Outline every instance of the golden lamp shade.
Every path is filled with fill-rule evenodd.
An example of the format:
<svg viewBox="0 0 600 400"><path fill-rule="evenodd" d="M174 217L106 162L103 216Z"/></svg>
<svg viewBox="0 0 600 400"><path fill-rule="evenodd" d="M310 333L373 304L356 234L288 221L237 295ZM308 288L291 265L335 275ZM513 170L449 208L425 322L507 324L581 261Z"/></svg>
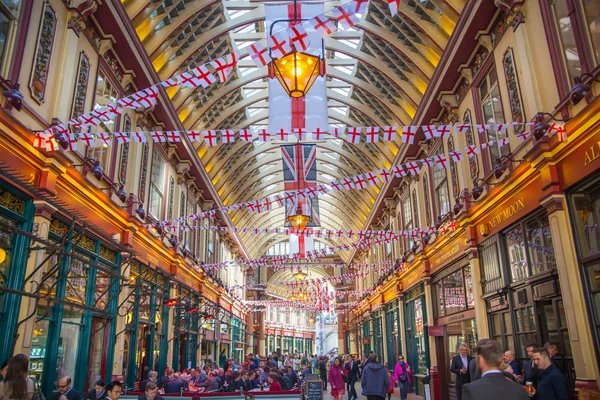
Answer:
<svg viewBox="0 0 600 400"><path fill-rule="evenodd" d="M271 75L277 78L290 97L299 98L305 96L316 80L318 76L323 75L324 70L324 66L322 61L319 57L294 51L279 59L275 59L271 64L272 71Z"/></svg>
<svg viewBox="0 0 600 400"><path fill-rule="evenodd" d="M300 206L296 208L296 213L293 215L288 215L287 219L289 223L293 228L301 230L305 229L311 220L310 216L303 213Z"/></svg>

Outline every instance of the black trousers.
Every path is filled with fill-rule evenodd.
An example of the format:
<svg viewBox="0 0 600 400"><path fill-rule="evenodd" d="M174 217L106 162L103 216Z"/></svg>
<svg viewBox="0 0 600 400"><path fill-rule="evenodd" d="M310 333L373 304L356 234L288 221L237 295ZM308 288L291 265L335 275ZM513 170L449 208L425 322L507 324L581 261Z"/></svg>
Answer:
<svg viewBox="0 0 600 400"><path fill-rule="evenodd" d="M353 399L351 398L357 399L357 393L355 387L356 381L357 383L357 378L349 378L348 381L347 385L348 387L348 399Z"/></svg>
<svg viewBox="0 0 600 400"><path fill-rule="evenodd" d="M320 379L324 382L324 390L327 390L327 376L325 372L325 374L321 373L320 375Z"/></svg>
<svg viewBox="0 0 600 400"><path fill-rule="evenodd" d="M367 398L367 400L385 400L385 397L383 397L375 395L370 395L366 396Z"/></svg>

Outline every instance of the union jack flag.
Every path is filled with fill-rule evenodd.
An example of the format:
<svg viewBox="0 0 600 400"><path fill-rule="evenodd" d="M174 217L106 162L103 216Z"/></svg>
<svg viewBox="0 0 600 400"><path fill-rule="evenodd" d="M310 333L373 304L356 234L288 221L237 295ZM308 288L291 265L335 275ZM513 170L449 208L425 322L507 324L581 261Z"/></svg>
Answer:
<svg viewBox="0 0 600 400"><path fill-rule="evenodd" d="M289 145L285 146L281 146L283 165L284 183L284 187L287 192L316 187L317 183L317 175L316 162L317 150L316 145ZM310 211L311 220L307 227L320 227L320 217L317 196L311 198L307 196L307 198L302 199L298 199L303 212ZM288 215L295 215L297 206L296 202L287 201L286 210L286 222Z"/></svg>

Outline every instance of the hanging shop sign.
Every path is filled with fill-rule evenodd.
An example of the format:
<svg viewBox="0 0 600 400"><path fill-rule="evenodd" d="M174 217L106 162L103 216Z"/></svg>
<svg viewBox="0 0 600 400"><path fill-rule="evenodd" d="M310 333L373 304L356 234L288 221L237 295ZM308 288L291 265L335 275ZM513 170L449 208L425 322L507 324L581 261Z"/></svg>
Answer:
<svg viewBox="0 0 600 400"><path fill-rule="evenodd" d="M471 309L465 311L454 314L436 319L436 324L439 326L444 326L453 323L468 320L475 319L475 309ZM431 333L430 336L434 336Z"/></svg>
<svg viewBox="0 0 600 400"><path fill-rule="evenodd" d="M434 326L429 326L427 329L428 332L428 336L437 337L443 337L445 333L445 326L443 325L438 325Z"/></svg>
<svg viewBox="0 0 600 400"><path fill-rule="evenodd" d="M365 345L370 345L371 343L371 339L369 338L363 338L362 340L362 344Z"/></svg>
<svg viewBox="0 0 600 400"><path fill-rule="evenodd" d="M235 343L235 348L241 350L245 349L244 348L244 343L238 342Z"/></svg>

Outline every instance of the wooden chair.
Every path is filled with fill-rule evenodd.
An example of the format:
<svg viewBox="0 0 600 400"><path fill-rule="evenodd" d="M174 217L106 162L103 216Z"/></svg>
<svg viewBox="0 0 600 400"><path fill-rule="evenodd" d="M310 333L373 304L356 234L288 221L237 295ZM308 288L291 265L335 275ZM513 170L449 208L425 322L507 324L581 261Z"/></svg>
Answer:
<svg viewBox="0 0 600 400"><path fill-rule="evenodd" d="M600 400L600 392L590 389L584 389L586 388L582 389L578 392L578 399L581 400Z"/></svg>

